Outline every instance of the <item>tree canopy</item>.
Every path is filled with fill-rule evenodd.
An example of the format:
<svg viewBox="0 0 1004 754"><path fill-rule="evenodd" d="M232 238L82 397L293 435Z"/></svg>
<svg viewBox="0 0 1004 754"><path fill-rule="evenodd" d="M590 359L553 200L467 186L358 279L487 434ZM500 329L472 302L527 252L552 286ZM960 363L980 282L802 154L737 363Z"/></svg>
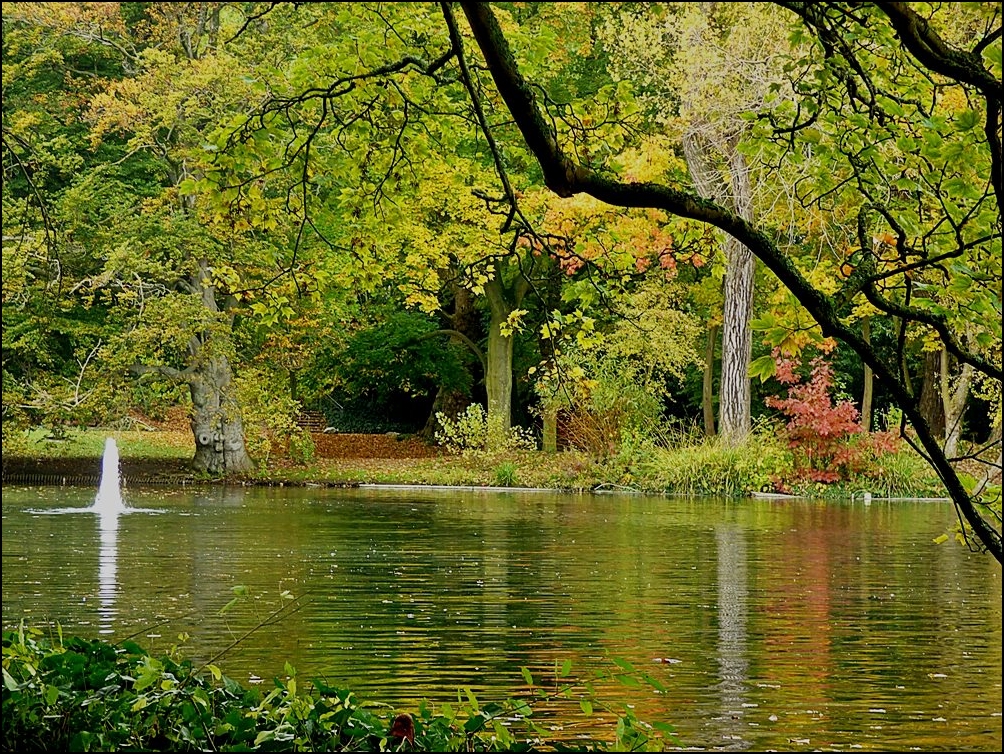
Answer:
<svg viewBox="0 0 1004 754"><path fill-rule="evenodd" d="M253 386L291 384L283 411L296 412L298 385L319 395L333 385L321 374L343 348L359 373L340 382L383 395L394 385L469 395L483 386L489 413L503 429L532 403L552 425L559 406L598 406L599 384L619 370L664 402L691 373L703 373L704 417L714 413L710 395L721 328L720 415L727 436L738 442L749 423L751 379L790 378L789 360L841 349L902 413L904 435L936 470L978 547L1001 559L1000 511L959 475L958 462L1001 447L1001 12L994 2L954 6L913 3L440 3L5 4L3 12L3 430L35 421L100 422L132 402L177 400L187 390L199 466L213 474L244 473L254 465L245 446ZM972 395L991 407L986 446L958 450L963 416ZM450 342L450 364L435 370L422 343ZM374 336L398 348L367 348Z"/></svg>

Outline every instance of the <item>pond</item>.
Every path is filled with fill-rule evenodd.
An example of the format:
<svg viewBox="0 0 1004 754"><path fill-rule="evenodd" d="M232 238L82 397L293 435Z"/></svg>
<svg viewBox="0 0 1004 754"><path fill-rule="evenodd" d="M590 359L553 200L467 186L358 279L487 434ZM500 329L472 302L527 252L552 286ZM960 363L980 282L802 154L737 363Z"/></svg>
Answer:
<svg viewBox="0 0 1004 754"><path fill-rule="evenodd" d="M95 490L75 488L7 488L2 489L2 625L61 623L64 632L116 640L132 636L151 651L163 651L187 632L184 654L198 662L211 659L283 604L282 591L298 598L279 620L252 633L214 662L244 685L284 677L286 661L295 667L301 684L314 677L400 709L414 709L418 700L455 701L458 689L471 688L482 702L531 693L519 669L529 667L536 682L553 689L557 667L570 660L573 681L610 671L612 657L631 662L665 686L664 694L611 681L598 684L600 698L615 705L632 704L641 720L672 722L684 747L722 749L1001 750L1002 570L994 559L932 540L956 523L952 505L939 502L687 499L650 496L420 490L224 487L125 491L128 506L146 510L118 516L111 528L93 513L53 511L90 506ZM594 724L573 700L542 703L539 712L558 736L572 737ZM221 614L240 585L250 596Z"/></svg>

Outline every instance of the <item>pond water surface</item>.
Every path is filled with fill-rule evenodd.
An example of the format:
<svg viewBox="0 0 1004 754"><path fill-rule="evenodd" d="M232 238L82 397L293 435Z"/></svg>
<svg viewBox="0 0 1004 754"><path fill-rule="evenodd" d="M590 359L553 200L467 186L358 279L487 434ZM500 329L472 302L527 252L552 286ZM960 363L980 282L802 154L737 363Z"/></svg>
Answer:
<svg viewBox="0 0 1004 754"><path fill-rule="evenodd" d="M188 632L184 654L198 662L209 660L282 603L282 591L297 597L298 610L255 632L215 662L244 685L283 676L288 661L302 682L314 678L352 689L362 698L412 710L419 700L456 701L458 688L471 688L482 702L531 693L519 670L528 666L537 683L553 688L556 667L569 660L576 681L612 670L611 657L629 661L665 685L666 693L609 682L599 683L600 698L615 705L632 704L641 720L672 722L684 747L734 749L1001 750L1001 567L991 558L932 541L956 523L951 504L932 502L827 502L808 500L729 500L523 492L270 488L126 490L127 505L147 509L104 521L93 513L53 511L90 506L94 489L3 487L3 626L61 624L65 633L118 640L132 636L151 651L161 652ZM596 724L581 713L577 700L544 703L538 712L560 736L572 737ZM237 586L246 586L251 598L220 614Z"/></svg>

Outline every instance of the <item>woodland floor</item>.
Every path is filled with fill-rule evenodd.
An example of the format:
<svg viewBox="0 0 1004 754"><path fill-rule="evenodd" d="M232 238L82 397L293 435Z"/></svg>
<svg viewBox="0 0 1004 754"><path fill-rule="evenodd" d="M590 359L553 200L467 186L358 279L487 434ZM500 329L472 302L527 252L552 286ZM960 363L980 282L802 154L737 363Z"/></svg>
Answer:
<svg viewBox="0 0 1004 754"><path fill-rule="evenodd" d="M382 434L332 434L312 433L317 459L326 461L376 459L382 460L381 466L393 466L418 458L435 458L443 452L415 437L400 438ZM64 478L70 483L98 476L100 469L94 458L69 457L55 458L39 458L3 457L3 481L18 482L47 481L54 476ZM187 460L166 458L130 458L124 455L120 461L121 474L127 481L168 482L196 478Z"/></svg>

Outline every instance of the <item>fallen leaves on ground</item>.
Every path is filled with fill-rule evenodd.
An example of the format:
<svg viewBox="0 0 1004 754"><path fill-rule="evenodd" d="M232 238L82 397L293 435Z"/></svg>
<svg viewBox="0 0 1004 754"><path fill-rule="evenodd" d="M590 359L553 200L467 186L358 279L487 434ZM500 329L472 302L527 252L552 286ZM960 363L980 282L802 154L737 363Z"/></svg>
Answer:
<svg viewBox="0 0 1004 754"><path fill-rule="evenodd" d="M334 434L312 433L316 457L332 459L343 458L424 458L435 457L442 452L440 448L428 444L418 437L410 436L404 437L393 434Z"/></svg>

